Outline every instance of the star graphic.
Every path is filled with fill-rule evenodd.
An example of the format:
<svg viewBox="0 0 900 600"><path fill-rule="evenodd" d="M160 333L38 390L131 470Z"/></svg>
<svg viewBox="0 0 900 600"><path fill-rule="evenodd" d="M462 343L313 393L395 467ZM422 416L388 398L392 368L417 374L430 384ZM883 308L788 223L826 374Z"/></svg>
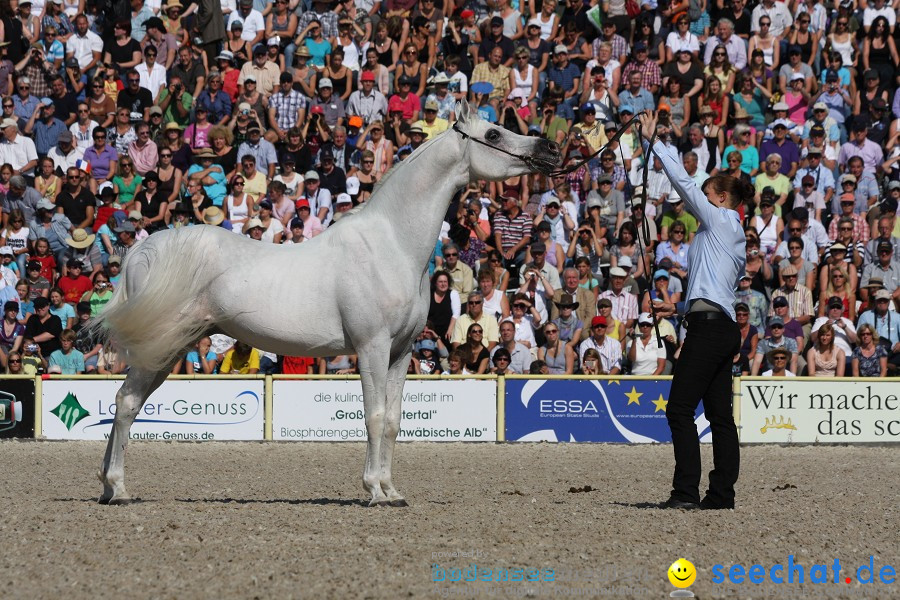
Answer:
<svg viewBox="0 0 900 600"><path fill-rule="evenodd" d="M639 398L644 393L638 393L633 385L631 392L624 395L629 399L627 405L635 404L640 405Z"/></svg>
<svg viewBox="0 0 900 600"><path fill-rule="evenodd" d="M661 411L665 412L667 404L667 400L664 400L662 394L660 394L659 399L651 402L656 406L656 408L653 413Z"/></svg>
<svg viewBox="0 0 900 600"><path fill-rule="evenodd" d="M621 381L618 379L611 379L613 380L608 380L607 385L621 385Z"/></svg>

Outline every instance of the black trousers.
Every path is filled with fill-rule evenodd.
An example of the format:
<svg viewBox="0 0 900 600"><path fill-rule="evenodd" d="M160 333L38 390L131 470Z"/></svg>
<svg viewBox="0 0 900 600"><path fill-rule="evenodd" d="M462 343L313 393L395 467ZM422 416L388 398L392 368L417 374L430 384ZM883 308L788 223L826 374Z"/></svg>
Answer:
<svg viewBox="0 0 900 600"><path fill-rule="evenodd" d="M671 431L676 462L671 497L680 501L700 502L699 487L701 476L701 458L699 440L694 414L699 402L703 400L706 419L710 422L714 457L714 467L709 476L708 500L717 504L734 505L734 485L738 478L740 458L737 431L732 412L732 368L733 358L740 348L740 334L737 324L729 319L707 320L691 320L689 314L687 333L674 373L666 414Z"/></svg>

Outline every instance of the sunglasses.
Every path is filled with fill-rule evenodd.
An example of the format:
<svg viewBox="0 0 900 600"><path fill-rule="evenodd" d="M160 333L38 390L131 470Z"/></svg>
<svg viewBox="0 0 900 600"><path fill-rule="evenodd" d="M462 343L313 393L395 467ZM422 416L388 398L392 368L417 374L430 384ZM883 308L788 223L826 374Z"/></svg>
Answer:
<svg viewBox="0 0 900 600"><path fill-rule="evenodd" d="M504 356L500 356L498 357L494 357L494 359L493 359L495 363L498 362L502 361L505 362L510 362L510 359Z"/></svg>
<svg viewBox="0 0 900 600"><path fill-rule="evenodd" d="M474 335L475 334L483 334L483 331L481 330L473 330L470 332Z"/></svg>
<svg viewBox="0 0 900 600"><path fill-rule="evenodd" d="M789 232L802 232L802 228L789 228Z"/></svg>
<svg viewBox="0 0 900 600"><path fill-rule="evenodd" d="M590 328L595 329L604 329L608 326L599 324L598 325L594 325Z"/></svg>
<svg viewBox="0 0 900 600"><path fill-rule="evenodd" d="M454 253L445 253L444 256L447 257L458 257L458 253L452 252Z"/></svg>
<svg viewBox="0 0 900 600"><path fill-rule="evenodd" d="M482 301L478 300L469 300L467 303L467 304L474 305L482 304Z"/></svg>
<svg viewBox="0 0 900 600"><path fill-rule="evenodd" d="M772 325L771 324L771 329L783 329L784 327L784 325L776 324Z"/></svg>
<svg viewBox="0 0 900 600"><path fill-rule="evenodd" d="M529 308L527 305L519 303L517 303L512 306L515 308L525 310Z"/></svg>
<svg viewBox="0 0 900 600"><path fill-rule="evenodd" d="M773 356L773 361L785 361L788 359L784 356L775 356L774 358Z"/></svg>

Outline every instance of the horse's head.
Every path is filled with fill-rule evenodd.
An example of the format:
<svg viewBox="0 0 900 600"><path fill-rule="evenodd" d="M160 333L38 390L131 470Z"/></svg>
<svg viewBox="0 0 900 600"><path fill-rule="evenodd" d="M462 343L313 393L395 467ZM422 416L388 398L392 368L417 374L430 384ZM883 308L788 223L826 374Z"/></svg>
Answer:
<svg viewBox="0 0 900 600"><path fill-rule="evenodd" d="M463 100L457 104L457 121L455 128L457 132L472 139L464 139L462 143L468 145L467 157L471 179L500 180L517 175L538 171L547 173L559 167L561 160L561 154L558 144L545 138L515 134L504 128L479 118L476 109Z"/></svg>

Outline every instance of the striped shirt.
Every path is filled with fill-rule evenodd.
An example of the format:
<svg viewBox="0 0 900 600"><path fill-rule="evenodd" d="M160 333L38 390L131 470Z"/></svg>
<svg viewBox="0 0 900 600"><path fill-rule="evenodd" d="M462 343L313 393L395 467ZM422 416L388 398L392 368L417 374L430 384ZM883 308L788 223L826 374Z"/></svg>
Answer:
<svg viewBox="0 0 900 600"><path fill-rule="evenodd" d="M853 239L861 242L864 244L869 241L870 231L866 219L861 215L855 213L850 216L854 220ZM840 215L832 219L828 231L828 236L830 240L837 240L839 221L843 215Z"/></svg>
<svg viewBox="0 0 900 600"><path fill-rule="evenodd" d="M276 121L279 128L286 131L298 124L298 114L301 109L306 109L307 105L307 99L302 93L292 89L289 93L285 94L280 90L273 94L269 99L269 108L274 108L276 113Z"/></svg>
<svg viewBox="0 0 900 600"><path fill-rule="evenodd" d="M602 343L598 343L594 336L588 338L579 345L578 352L578 362L583 361L584 353L589 349L593 348L599 353L604 373L609 373L613 368L617 368L621 369L621 361L622 357L621 350L621 344L614 340L608 336L604 336Z"/></svg>
<svg viewBox="0 0 900 600"><path fill-rule="evenodd" d="M812 296L810 290L803 285L799 284L793 290L788 293L783 286L773 292L772 297L773 300L778 297L786 297L788 301L788 313L791 318L796 319L802 316L811 316L813 312ZM769 312L769 316L774 315L774 302L770 304Z"/></svg>
<svg viewBox="0 0 900 600"><path fill-rule="evenodd" d="M623 322L630 320L636 320L639 312L638 310L637 297L633 294L624 290L617 295L613 290L608 290L599 294L598 300L605 298L609 299L612 304L612 316L617 320Z"/></svg>
<svg viewBox="0 0 900 600"><path fill-rule="evenodd" d="M499 211L494 218L494 234L500 233L501 239L501 244L504 251L508 250L517 244L523 239L531 236L532 222L532 218L523 212L511 219L506 211Z"/></svg>

